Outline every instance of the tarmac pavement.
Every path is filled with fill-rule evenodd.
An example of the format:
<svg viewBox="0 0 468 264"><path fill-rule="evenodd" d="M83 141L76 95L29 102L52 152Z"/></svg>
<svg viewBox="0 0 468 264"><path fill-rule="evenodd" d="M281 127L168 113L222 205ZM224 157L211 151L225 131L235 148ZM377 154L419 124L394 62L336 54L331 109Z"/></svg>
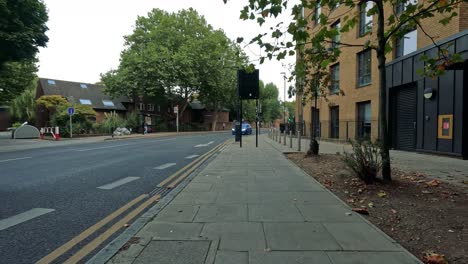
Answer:
<svg viewBox="0 0 468 264"><path fill-rule="evenodd" d="M227 144L214 159L181 187L176 196L163 198L158 206L159 213L145 220L146 224L134 233L125 246L109 255L113 257L106 263L145 263L174 264L181 263L218 264L252 264L263 263L276 264L300 263L339 264L360 263L405 264L421 262L389 237L358 214L352 212L348 206L286 158L281 151L272 146L274 142L262 134L256 149L254 136L244 137L242 149L235 143ZM101 253L109 254L109 248L105 249L90 262L100 263L105 262Z"/></svg>

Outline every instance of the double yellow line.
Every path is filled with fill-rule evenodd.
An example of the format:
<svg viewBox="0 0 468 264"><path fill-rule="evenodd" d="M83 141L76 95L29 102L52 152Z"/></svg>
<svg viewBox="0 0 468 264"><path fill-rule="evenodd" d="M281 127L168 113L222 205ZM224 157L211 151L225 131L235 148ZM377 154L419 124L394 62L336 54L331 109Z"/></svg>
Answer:
<svg viewBox="0 0 468 264"><path fill-rule="evenodd" d="M78 244L125 212L150 196L147 194L143 194L134 199L84 231L66 243L61 246L38 261L37 264L46 264L51 263L67 252ZM149 198L104 232L82 248L67 260L64 263L68 264L77 263L89 254L127 224L148 207L159 200L162 196L156 195ZM169 189L173 188L190 174L212 155L226 144L227 141L222 143L192 162L169 177L159 184L158 187L162 187L166 185Z"/></svg>

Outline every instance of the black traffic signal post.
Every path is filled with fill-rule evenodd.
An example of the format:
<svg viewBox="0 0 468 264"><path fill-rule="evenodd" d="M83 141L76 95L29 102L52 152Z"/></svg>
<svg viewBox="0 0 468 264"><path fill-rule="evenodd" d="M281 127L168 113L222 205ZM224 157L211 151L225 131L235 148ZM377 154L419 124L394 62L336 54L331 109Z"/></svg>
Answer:
<svg viewBox="0 0 468 264"><path fill-rule="evenodd" d="M238 101L239 99L238 108L238 121L240 125L236 124L236 142L238 138L240 142L240 147L242 147L242 131L241 133L242 125L242 99L248 100L255 99L256 101L256 147L258 147L258 109L259 87L259 69L249 73L245 70L238 70L237 74L238 84ZM237 136L239 132L239 137Z"/></svg>

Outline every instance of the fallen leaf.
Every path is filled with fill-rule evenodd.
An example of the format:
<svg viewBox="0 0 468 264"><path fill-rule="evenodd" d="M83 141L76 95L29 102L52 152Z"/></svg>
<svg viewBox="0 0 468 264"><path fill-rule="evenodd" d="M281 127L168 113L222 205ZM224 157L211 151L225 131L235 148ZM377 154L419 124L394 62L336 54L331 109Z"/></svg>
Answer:
<svg viewBox="0 0 468 264"><path fill-rule="evenodd" d="M442 183L438 180L434 180L436 179L432 180L425 183L429 186L436 187L440 185Z"/></svg>
<svg viewBox="0 0 468 264"><path fill-rule="evenodd" d="M380 191L376 194L381 198L382 198L386 197L386 193L385 192L381 190L382 191Z"/></svg>
<svg viewBox="0 0 468 264"><path fill-rule="evenodd" d="M468 180L465 180L461 182L464 184L468 184Z"/></svg>
<svg viewBox="0 0 468 264"><path fill-rule="evenodd" d="M346 202L350 203L354 203L356 201L353 199L347 199Z"/></svg>
<svg viewBox="0 0 468 264"><path fill-rule="evenodd" d="M360 194L364 191L362 189L358 189L358 193Z"/></svg>
<svg viewBox="0 0 468 264"><path fill-rule="evenodd" d="M448 232L450 233L454 233L456 231L449 229Z"/></svg>
<svg viewBox="0 0 468 264"><path fill-rule="evenodd" d="M426 253L423 259L423 260L425 264L448 264L448 261L446 260L444 255L433 253Z"/></svg>
<svg viewBox="0 0 468 264"><path fill-rule="evenodd" d="M432 194L432 192L425 190L423 190L422 193L425 194Z"/></svg>
<svg viewBox="0 0 468 264"><path fill-rule="evenodd" d="M374 208L374 204L371 202L367 204L369 205L368 206L372 208L373 206Z"/></svg>
<svg viewBox="0 0 468 264"><path fill-rule="evenodd" d="M349 212L344 213L349 216L351 216L353 214Z"/></svg>
<svg viewBox="0 0 468 264"><path fill-rule="evenodd" d="M127 228L127 227L131 226L128 224L124 224L123 227Z"/></svg>
<svg viewBox="0 0 468 264"><path fill-rule="evenodd" d="M395 214L398 212L394 209L391 209L392 213Z"/></svg>
<svg viewBox="0 0 468 264"><path fill-rule="evenodd" d="M360 214L367 215L369 215L369 213L367 209L365 208L352 208L352 211L356 212Z"/></svg>

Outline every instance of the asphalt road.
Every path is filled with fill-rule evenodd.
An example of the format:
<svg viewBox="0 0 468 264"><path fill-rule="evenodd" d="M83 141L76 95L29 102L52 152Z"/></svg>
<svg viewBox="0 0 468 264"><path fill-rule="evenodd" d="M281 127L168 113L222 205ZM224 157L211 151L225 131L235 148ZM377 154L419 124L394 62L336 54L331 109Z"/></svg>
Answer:
<svg viewBox="0 0 468 264"><path fill-rule="evenodd" d="M34 263L111 213L142 194L150 193L163 180L192 161L198 155L202 155L232 136L226 133L215 134L120 140L35 149L14 151L0 153L0 263ZM73 249L57 262L62 261L73 252Z"/></svg>

